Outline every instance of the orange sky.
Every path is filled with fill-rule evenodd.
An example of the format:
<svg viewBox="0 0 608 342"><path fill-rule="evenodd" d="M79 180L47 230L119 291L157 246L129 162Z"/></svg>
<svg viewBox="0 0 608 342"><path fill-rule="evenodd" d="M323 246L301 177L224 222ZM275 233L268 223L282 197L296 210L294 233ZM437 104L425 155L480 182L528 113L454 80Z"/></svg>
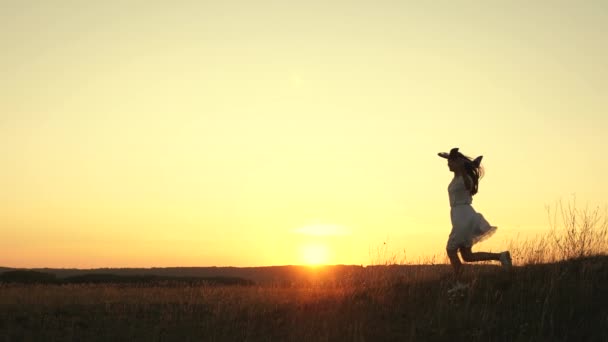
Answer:
<svg viewBox="0 0 608 342"><path fill-rule="evenodd" d="M125 2L74 3L32 1L3 4L0 13L0 159L0 267L129 267L226 265L243 266L321 263L368 264L397 255L413 261L436 255L442 257L450 226L447 187L452 175L436 153L457 146L472 156L483 154L487 172L473 205L500 231L479 247L498 251L513 237L547 232L546 206L576 194L578 203L605 206L608 189L605 133L608 128L608 44L608 5L598 2L540 1L523 5L496 2L444 1L422 4L387 1L309 1L297 4L274 1L170 2ZM390 251L377 256L386 241Z"/></svg>

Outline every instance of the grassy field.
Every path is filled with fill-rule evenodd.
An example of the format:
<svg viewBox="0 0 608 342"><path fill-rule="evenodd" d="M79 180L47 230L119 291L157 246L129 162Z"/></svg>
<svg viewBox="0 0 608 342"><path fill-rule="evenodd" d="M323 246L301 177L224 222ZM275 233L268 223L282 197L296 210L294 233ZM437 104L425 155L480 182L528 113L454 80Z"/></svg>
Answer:
<svg viewBox="0 0 608 342"><path fill-rule="evenodd" d="M468 265L461 280L467 287L450 293L455 281L448 265L378 265L333 277L324 268L301 270L311 274L307 281L225 286L192 284L166 286L162 283L94 284L0 284L0 341L608 341L608 259L605 221L570 213L567 218L575 215L574 223L537 240L521 241L512 246L518 264L510 273L491 264Z"/></svg>
<svg viewBox="0 0 608 342"><path fill-rule="evenodd" d="M470 287L455 293L447 293L453 283L446 268L438 266L434 275L429 274L432 267L419 274L411 271L402 274L394 267L377 268L370 282L336 285L328 284L287 287L259 286L186 286L110 285L3 285L0 290L0 339L7 341L83 341L112 341L125 340L148 341L168 340L175 341L369 341L438 341L450 339L480 341L608 341L608 257L601 256L550 264L517 267L510 275L493 266L470 267L462 280Z"/></svg>

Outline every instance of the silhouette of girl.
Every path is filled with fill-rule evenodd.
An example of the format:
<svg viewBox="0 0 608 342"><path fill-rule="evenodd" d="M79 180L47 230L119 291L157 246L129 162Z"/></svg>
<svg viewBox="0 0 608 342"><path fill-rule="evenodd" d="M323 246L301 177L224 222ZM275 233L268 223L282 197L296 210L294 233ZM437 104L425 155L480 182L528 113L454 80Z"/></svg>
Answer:
<svg viewBox="0 0 608 342"><path fill-rule="evenodd" d="M479 179L483 176L484 170L481 164L482 156L472 159L460 153L458 148L453 148L449 153L441 152L439 156L448 160L449 170L454 173L454 177L448 186L448 190L451 209L450 213L452 225L452 229L446 247L447 253L456 275L459 275L462 269L462 263L458 257L459 250L463 260L467 262L472 262L492 260L500 261L504 269L510 269L512 264L509 250L499 253L479 252L473 253L471 249L473 245L493 235L497 228L492 226L488 222L481 214L476 212L471 205L473 196L478 192Z"/></svg>

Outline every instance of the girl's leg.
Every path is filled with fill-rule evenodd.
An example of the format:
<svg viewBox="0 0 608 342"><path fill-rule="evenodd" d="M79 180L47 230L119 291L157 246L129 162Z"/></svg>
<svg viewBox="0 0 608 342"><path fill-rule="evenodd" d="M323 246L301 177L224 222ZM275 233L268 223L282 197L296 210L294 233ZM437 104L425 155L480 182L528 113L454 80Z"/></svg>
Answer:
<svg viewBox="0 0 608 342"><path fill-rule="evenodd" d="M459 249L464 261L468 262L487 261L491 260L500 261L500 253L479 252L473 253L470 247L463 247Z"/></svg>
<svg viewBox="0 0 608 342"><path fill-rule="evenodd" d="M458 249L447 249L447 253L451 264L454 269L455 274L458 276L460 273L462 269L462 263L458 255Z"/></svg>

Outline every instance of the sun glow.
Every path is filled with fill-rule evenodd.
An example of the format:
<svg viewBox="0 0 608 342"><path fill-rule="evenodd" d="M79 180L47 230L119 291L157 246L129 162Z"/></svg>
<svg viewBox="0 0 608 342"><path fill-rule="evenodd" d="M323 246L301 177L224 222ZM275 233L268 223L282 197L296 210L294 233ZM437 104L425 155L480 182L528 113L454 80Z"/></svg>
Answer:
<svg viewBox="0 0 608 342"><path fill-rule="evenodd" d="M314 266L328 263L329 255L329 251L326 245L318 244L309 244L303 246L301 255L303 263L309 265Z"/></svg>

